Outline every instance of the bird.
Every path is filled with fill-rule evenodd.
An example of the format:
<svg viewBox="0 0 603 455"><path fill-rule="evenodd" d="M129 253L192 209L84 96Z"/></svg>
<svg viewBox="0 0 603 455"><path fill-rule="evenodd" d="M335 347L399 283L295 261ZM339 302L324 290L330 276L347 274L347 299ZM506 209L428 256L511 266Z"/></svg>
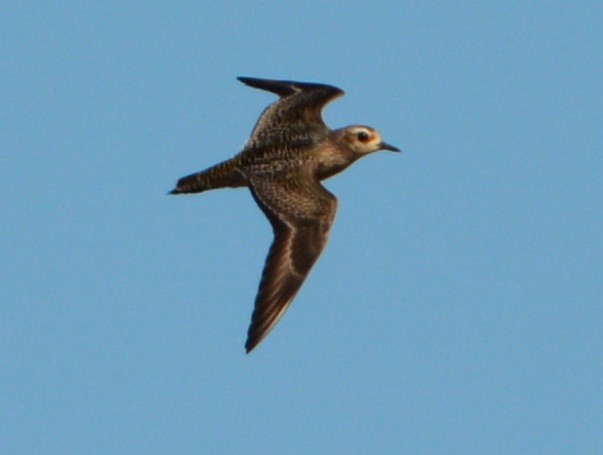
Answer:
<svg viewBox="0 0 603 455"><path fill-rule="evenodd" d="M270 92L278 96L277 100L264 109L241 151L232 158L201 171L180 178L171 193L175 195L197 193L215 189L248 187L255 201L270 223L274 237L266 258L257 293L245 344L245 353L250 353L263 340L279 321L292 302L327 243L338 205L337 198L322 185L322 181L342 171L360 158L381 150L400 152L398 148L385 142L374 128L364 125L353 125L333 130L326 125L322 117L322 111L327 104L344 95L344 91L334 86L320 83L243 77L238 77L239 81L253 88Z"/></svg>

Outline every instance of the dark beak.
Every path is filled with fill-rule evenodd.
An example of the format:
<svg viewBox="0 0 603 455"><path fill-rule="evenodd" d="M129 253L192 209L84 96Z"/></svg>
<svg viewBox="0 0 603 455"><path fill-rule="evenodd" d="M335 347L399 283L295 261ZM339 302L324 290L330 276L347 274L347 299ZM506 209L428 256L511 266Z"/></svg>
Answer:
<svg viewBox="0 0 603 455"><path fill-rule="evenodd" d="M381 142L380 146L380 150L387 150L395 152L401 152L401 150L387 143L383 142Z"/></svg>

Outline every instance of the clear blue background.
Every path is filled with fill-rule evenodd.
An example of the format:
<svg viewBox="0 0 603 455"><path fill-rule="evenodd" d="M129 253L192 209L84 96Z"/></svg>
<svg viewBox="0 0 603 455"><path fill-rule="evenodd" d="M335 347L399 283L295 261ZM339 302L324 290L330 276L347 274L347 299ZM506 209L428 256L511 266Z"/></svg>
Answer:
<svg viewBox="0 0 603 455"><path fill-rule="evenodd" d="M0 453L500 453L603 453L603 9L601 2L201 2L1 2L0 7L0 232ZM261 110L274 98L236 82L239 75L328 82L348 92L324 112L332 128L358 122L371 125L406 153L373 155L325 184L341 201L330 244L288 313L257 351L246 357L243 345L264 258L271 240L271 229L246 190L229 190L188 197L167 197L176 179L238 153Z"/></svg>

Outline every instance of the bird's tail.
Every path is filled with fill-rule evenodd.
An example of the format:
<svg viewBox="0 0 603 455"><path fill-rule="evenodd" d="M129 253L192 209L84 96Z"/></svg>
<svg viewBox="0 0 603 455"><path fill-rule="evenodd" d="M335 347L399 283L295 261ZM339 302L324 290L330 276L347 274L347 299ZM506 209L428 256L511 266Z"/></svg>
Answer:
<svg viewBox="0 0 603 455"><path fill-rule="evenodd" d="M246 186L246 182L242 175L238 172L235 159L231 159L218 164L207 169L184 177L178 180L176 187L169 194L199 193L208 190L229 187L237 187Z"/></svg>

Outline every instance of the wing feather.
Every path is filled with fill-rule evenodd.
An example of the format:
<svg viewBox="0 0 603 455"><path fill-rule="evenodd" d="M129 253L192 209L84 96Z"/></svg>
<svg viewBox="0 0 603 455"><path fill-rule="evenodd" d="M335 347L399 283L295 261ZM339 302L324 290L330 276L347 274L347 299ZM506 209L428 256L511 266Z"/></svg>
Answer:
<svg viewBox="0 0 603 455"><path fill-rule="evenodd" d="M327 104L337 98L344 95L343 91L336 87L324 84L278 80L261 79L245 77L238 77L239 80L249 86L274 93L279 96L279 100L267 107L260 116L245 147L252 147L258 144L268 144L280 140L283 136L283 130L290 132L289 136L316 131L325 132L327 128L322 118L322 111Z"/></svg>
<svg viewBox="0 0 603 455"><path fill-rule="evenodd" d="M254 307L245 347L248 353L255 348L267 335L280 319L289 306L326 245L337 207L337 199L317 181L306 182L302 184L291 184L291 180L279 182L263 180L255 181L251 180L252 195L271 223L274 233L274 239L267 256Z"/></svg>

